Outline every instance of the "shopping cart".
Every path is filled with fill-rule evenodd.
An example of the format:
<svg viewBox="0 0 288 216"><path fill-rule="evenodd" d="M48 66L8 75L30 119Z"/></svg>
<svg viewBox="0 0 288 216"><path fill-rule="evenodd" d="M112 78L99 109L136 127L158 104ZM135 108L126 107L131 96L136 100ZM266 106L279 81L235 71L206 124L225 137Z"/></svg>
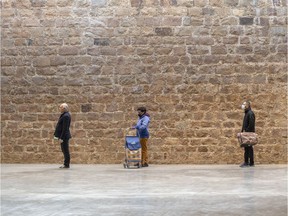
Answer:
<svg viewBox="0 0 288 216"><path fill-rule="evenodd" d="M126 130L125 139L125 159L123 164L124 168L134 168L136 167L141 168L141 151L142 151L139 137L137 136L133 136L129 135L129 129Z"/></svg>

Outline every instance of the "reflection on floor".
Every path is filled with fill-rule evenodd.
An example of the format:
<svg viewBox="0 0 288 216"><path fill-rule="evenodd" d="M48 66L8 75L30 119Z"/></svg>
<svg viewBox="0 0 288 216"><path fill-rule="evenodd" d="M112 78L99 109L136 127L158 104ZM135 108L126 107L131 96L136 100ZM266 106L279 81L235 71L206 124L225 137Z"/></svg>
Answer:
<svg viewBox="0 0 288 216"><path fill-rule="evenodd" d="M195 216L209 215L214 216L252 215L257 216L287 216L287 165L260 165L249 168L240 168L234 165L151 165L147 168L133 169L124 169L122 165L71 165L71 169L60 169L54 164L1 164L1 216L111 216Z"/></svg>

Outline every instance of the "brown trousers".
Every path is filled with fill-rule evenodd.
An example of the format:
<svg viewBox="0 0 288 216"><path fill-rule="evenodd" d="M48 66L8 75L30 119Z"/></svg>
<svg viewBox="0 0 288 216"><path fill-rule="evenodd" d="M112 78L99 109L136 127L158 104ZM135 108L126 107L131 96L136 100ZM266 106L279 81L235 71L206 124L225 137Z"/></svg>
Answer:
<svg viewBox="0 0 288 216"><path fill-rule="evenodd" d="M140 142L142 150L142 156L141 154L142 162L140 163L144 164L147 163L148 165L148 147L147 149L148 138L140 138Z"/></svg>

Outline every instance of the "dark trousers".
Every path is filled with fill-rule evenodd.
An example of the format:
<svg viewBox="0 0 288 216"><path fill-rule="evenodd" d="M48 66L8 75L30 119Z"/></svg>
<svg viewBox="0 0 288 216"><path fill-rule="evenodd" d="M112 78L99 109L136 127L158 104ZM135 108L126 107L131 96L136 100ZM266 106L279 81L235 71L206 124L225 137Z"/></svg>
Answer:
<svg viewBox="0 0 288 216"><path fill-rule="evenodd" d="M65 140L64 139L62 143L61 144L61 149L63 153L64 157L64 165L69 167L70 165L70 160L69 145L69 139Z"/></svg>
<svg viewBox="0 0 288 216"><path fill-rule="evenodd" d="M246 146L248 147L244 147L244 152L245 150L244 155L244 157L245 163L250 165L254 165L254 155L253 146Z"/></svg>

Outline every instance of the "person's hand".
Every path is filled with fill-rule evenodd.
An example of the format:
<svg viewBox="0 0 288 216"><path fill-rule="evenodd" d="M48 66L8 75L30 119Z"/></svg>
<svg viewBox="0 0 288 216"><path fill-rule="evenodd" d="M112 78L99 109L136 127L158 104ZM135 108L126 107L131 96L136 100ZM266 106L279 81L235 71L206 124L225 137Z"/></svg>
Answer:
<svg viewBox="0 0 288 216"><path fill-rule="evenodd" d="M59 142L62 143L64 141L61 139L59 139Z"/></svg>

